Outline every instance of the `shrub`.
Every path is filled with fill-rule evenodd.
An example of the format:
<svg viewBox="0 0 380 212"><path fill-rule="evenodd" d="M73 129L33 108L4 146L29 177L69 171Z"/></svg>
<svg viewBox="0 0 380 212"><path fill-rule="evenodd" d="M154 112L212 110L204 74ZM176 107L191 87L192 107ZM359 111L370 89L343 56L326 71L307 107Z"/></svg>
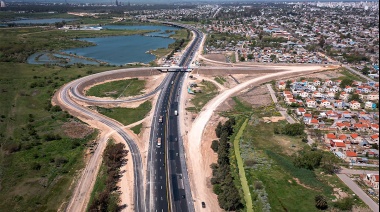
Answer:
<svg viewBox="0 0 380 212"><path fill-rule="evenodd" d="M316 196L315 197L315 204L316 208L320 209L321 210L326 210L328 207L327 201L325 197L322 195L318 195Z"/></svg>
<svg viewBox="0 0 380 212"><path fill-rule="evenodd" d="M334 203L333 206L339 209L344 211L351 210L352 210L353 204L354 206L354 202L353 198L349 197L346 197Z"/></svg>
<svg viewBox="0 0 380 212"><path fill-rule="evenodd" d="M213 140L211 145L211 149L212 148L214 152L218 152L218 148L219 142L217 140Z"/></svg>

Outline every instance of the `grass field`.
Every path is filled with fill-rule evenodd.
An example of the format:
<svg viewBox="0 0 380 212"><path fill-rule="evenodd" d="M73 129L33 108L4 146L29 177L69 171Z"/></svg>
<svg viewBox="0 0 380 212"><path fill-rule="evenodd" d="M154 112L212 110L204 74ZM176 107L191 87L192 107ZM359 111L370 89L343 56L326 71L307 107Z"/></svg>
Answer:
<svg viewBox="0 0 380 212"><path fill-rule="evenodd" d="M219 84L224 85L224 84L226 81L226 79L225 78L221 76L218 76L213 79L219 83Z"/></svg>
<svg viewBox="0 0 380 212"><path fill-rule="evenodd" d="M242 136L248 122L248 119L246 119L243 124L240 128L234 140L234 151L239 171L239 175L242 189L244 194L245 204L247 211L248 212L253 212L253 207L252 200L247 180L244 168L243 160L242 160L240 152L240 144L239 146L241 136Z"/></svg>
<svg viewBox="0 0 380 212"><path fill-rule="evenodd" d="M199 112L204 106L208 102L218 94L218 92L217 88L212 82L206 81L202 81L198 86L201 91L203 92L199 93L195 93L193 99L192 97L191 101L194 105L195 110ZM193 110L193 108L190 109Z"/></svg>
<svg viewBox="0 0 380 212"><path fill-rule="evenodd" d="M366 81L366 80L355 74L346 69L343 69L343 71L339 72L345 76L339 77L339 79L343 80L345 78L351 79L355 81Z"/></svg>
<svg viewBox="0 0 380 212"><path fill-rule="evenodd" d="M106 116L116 120L118 121L124 125L128 125L134 123L143 119L149 112L152 108L152 105L150 101L143 102L139 107L135 108L109 108L111 109L105 108L97 107L98 112Z"/></svg>
<svg viewBox="0 0 380 212"><path fill-rule="evenodd" d="M90 96L103 97L111 97L113 98L126 97L139 95L144 93L142 91L145 87L146 80L140 80L137 78L132 78L134 79L129 79L116 81L108 82L92 87L86 92L86 95Z"/></svg>
<svg viewBox="0 0 380 212"><path fill-rule="evenodd" d="M54 66L32 65L17 63L0 63L0 142L1 146L0 153L0 185L1 189L0 196L0 211L23 211L27 209L31 211L56 211L63 201L69 197L71 191L70 184L77 170L83 168L84 145L95 138L98 133L94 132L82 138L71 138L64 130L62 126L66 123L77 120L55 107L51 107L50 101L54 91L65 83L82 76L111 69L108 67L87 66L80 68L74 66L67 68Z"/></svg>
<svg viewBox="0 0 380 212"><path fill-rule="evenodd" d="M137 135L141 132L142 126L142 124L139 124L135 126L130 129Z"/></svg>

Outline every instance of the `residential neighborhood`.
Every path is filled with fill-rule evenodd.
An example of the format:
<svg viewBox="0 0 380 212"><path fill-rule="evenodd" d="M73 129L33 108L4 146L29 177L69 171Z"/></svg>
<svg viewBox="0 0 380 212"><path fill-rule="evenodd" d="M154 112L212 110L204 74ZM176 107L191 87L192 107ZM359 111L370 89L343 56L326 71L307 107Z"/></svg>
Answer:
<svg viewBox="0 0 380 212"><path fill-rule="evenodd" d="M305 124L308 136L312 143L325 150L330 151L350 168L357 167L379 167L379 82L369 82L349 79L346 75L341 77L324 79L315 77L284 80L275 82L275 88L277 92L277 96L281 99L280 104L287 109L287 113L295 120L301 123ZM379 195L378 180L378 175L368 174L360 178L373 194ZM339 74L345 72L335 72ZM331 74L331 72L324 75Z"/></svg>

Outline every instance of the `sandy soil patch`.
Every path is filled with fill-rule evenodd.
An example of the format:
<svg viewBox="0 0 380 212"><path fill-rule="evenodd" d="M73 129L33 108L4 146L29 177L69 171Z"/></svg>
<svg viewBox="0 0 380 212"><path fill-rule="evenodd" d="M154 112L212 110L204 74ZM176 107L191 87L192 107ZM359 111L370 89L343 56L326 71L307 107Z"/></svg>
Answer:
<svg viewBox="0 0 380 212"><path fill-rule="evenodd" d="M240 95L238 97L244 101L248 103L254 108L262 106L264 106L272 104L272 100L269 92L266 86L265 85L262 85L258 86L250 86L246 89L242 91Z"/></svg>
<svg viewBox="0 0 380 212"><path fill-rule="evenodd" d="M268 123L271 122L275 122L275 123L281 120L285 120L285 117L281 116L273 116L271 117L263 117L264 122Z"/></svg>

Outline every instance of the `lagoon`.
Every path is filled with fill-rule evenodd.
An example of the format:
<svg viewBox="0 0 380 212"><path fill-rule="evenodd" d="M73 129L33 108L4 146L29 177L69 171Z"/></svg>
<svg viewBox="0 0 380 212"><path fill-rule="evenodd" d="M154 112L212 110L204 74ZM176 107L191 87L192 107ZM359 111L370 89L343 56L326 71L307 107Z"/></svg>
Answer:
<svg viewBox="0 0 380 212"><path fill-rule="evenodd" d="M59 64L65 57L66 59L62 65L77 63L90 64L99 64L100 61L113 65L124 65L128 63L148 63L155 60L155 56L146 52L160 48L167 48L169 44L175 43L175 40L168 37L175 32L174 31L179 29L179 28L167 26L156 26L152 25L142 26L129 26L107 25L103 27L106 31L107 29L122 30L155 30L155 32L144 34L146 35L116 36L89 38L78 39L80 40L94 43L96 46L85 47L62 50L65 54L78 55L74 57L58 54L54 55L42 52L34 54L28 58L28 63L35 64L41 64L50 63ZM90 60L82 59L83 57L91 59ZM78 58L77 56L81 56L82 58Z"/></svg>
<svg viewBox="0 0 380 212"><path fill-rule="evenodd" d="M150 50L161 48L167 48L169 44L174 43L174 39L168 38L156 37L152 37L137 35L130 36L117 36L97 38L91 38L79 39L86 41L95 43L97 45L89 47L69 49L63 52L71 54L76 54L82 56L87 57L106 62L112 65L124 65L128 63L138 62L143 63L148 63L155 60L155 56L146 52Z"/></svg>

